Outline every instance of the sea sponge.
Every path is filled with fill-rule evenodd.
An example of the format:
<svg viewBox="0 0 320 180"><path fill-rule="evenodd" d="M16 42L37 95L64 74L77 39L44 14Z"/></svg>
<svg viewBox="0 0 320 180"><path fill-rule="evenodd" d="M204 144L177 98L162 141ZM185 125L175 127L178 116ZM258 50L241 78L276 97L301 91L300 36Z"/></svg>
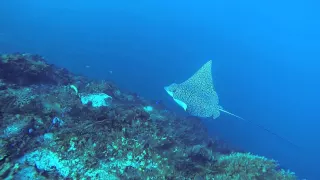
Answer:
<svg viewBox="0 0 320 180"><path fill-rule="evenodd" d="M104 93L94 93L92 94L87 94L85 95L81 94L80 96L82 104L89 104L87 103L91 102L92 106L93 107L97 108L102 106L106 106L110 105L110 101L112 98L112 97Z"/></svg>

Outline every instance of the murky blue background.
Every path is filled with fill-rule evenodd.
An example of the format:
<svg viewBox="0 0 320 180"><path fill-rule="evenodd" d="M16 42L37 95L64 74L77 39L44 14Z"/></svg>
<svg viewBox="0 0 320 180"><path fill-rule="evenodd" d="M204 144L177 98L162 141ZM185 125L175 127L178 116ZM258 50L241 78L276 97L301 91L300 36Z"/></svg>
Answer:
<svg viewBox="0 0 320 180"><path fill-rule="evenodd" d="M172 109L182 112L170 99L164 91L163 86L183 81L190 76L208 60L213 59L213 79L223 107L233 113L260 124L288 139L302 148L298 149L266 132L247 123L226 115L214 121L206 121L212 133L245 150L279 160L283 166L297 172L299 176L314 179L320 179L320 174L315 170L320 164L319 122L320 118L320 60L319 56L320 38L319 3L310 0L300 1L255 1L251 0L235 1L167 1L125 0L113 1L42 1L38 0L28 1L11 0L0 2L0 52L26 52L42 54L50 62L69 69L74 72L101 79L111 79L124 89L135 92L150 99L164 100Z"/></svg>

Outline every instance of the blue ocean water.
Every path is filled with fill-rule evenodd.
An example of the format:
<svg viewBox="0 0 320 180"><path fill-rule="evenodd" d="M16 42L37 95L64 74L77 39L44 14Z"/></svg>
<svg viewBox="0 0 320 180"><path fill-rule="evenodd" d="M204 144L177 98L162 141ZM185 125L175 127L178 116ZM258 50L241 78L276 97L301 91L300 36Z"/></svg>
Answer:
<svg viewBox="0 0 320 180"><path fill-rule="evenodd" d="M314 1L255 1L251 0L239 1L142 1L77 1L56 1L46 2L38 0L28 1L11 0L0 2L0 52L28 52L41 54L50 62L69 69L76 73L81 73L94 78L113 80L121 87L151 99L162 100L170 107L181 113L183 112L170 99L162 87L175 82L182 82L209 60L213 59L213 78L222 106L229 111L264 126L298 145L300 149L254 126L224 114L217 120L205 120L211 133L247 151L279 160L282 165L297 173L300 177L310 179L320 179L320 174L316 169L320 166L319 120L320 64L319 60L320 34L320 4Z"/></svg>

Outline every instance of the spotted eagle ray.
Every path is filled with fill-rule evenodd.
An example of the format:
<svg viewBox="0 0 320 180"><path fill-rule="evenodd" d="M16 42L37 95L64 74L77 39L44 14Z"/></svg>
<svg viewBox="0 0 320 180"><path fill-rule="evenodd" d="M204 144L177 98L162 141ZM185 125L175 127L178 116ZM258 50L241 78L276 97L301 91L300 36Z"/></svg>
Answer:
<svg viewBox="0 0 320 180"><path fill-rule="evenodd" d="M180 84L173 83L165 88L166 92L173 98L175 102L191 115L201 117L211 117L215 119L220 116L220 112L224 112L228 114L236 117L242 119L244 119L238 116L223 109L219 104L219 98L217 93L214 88L211 69L212 69L212 59L205 64L191 77L187 80Z"/></svg>
<svg viewBox="0 0 320 180"><path fill-rule="evenodd" d="M215 90L212 77L212 60L210 60L200 68L195 74L185 81L179 84L175 83L168 86L164 87L165 91L172 97L175 102L191 115L199 117L216 119L220 116L220 112L223 112L240 119L251 123L258 127L259 127L276 136L279 138L284 140L297 147L295 144L279 135L260 125L252 122L223 109L219 104L219 98L217 93Z"/></svg>

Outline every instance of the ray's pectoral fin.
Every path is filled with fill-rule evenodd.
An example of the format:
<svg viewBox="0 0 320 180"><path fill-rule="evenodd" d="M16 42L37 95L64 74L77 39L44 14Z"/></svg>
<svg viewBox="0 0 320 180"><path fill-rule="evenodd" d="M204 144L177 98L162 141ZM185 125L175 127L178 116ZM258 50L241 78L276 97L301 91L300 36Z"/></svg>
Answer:
<svg viewBox="0 0 320 180"><path fill-rule="evenodd" d="M219 111L223 112L232 116L236 117L240 119L245 120L245 119L232 113L225 110L221 108L219 108Z"/></svg>
<svg viewBox="0 0 320 180"><path fill-rule="evenodd" d="M186 103L176 98L174 98L174 93L171 91L170 91L169 87L164 87L165 91L171 96L176 103L186 111L188 106L187 105Z"/></svg>
<svg viewBox="0 0 320 180"><path fill-rule="evenodd" d="M173 92L169 90L169 86L165 86L167 87L164 87L165 91L172 97L173 97Z"/></svg>
<svg viewBox="0 0 320 180"><path fill-rule="evenodd" d="M180 100L175 98L173 98L176 103L180 106L186 111L188 106L187 105L187 104Z"/></svg>

